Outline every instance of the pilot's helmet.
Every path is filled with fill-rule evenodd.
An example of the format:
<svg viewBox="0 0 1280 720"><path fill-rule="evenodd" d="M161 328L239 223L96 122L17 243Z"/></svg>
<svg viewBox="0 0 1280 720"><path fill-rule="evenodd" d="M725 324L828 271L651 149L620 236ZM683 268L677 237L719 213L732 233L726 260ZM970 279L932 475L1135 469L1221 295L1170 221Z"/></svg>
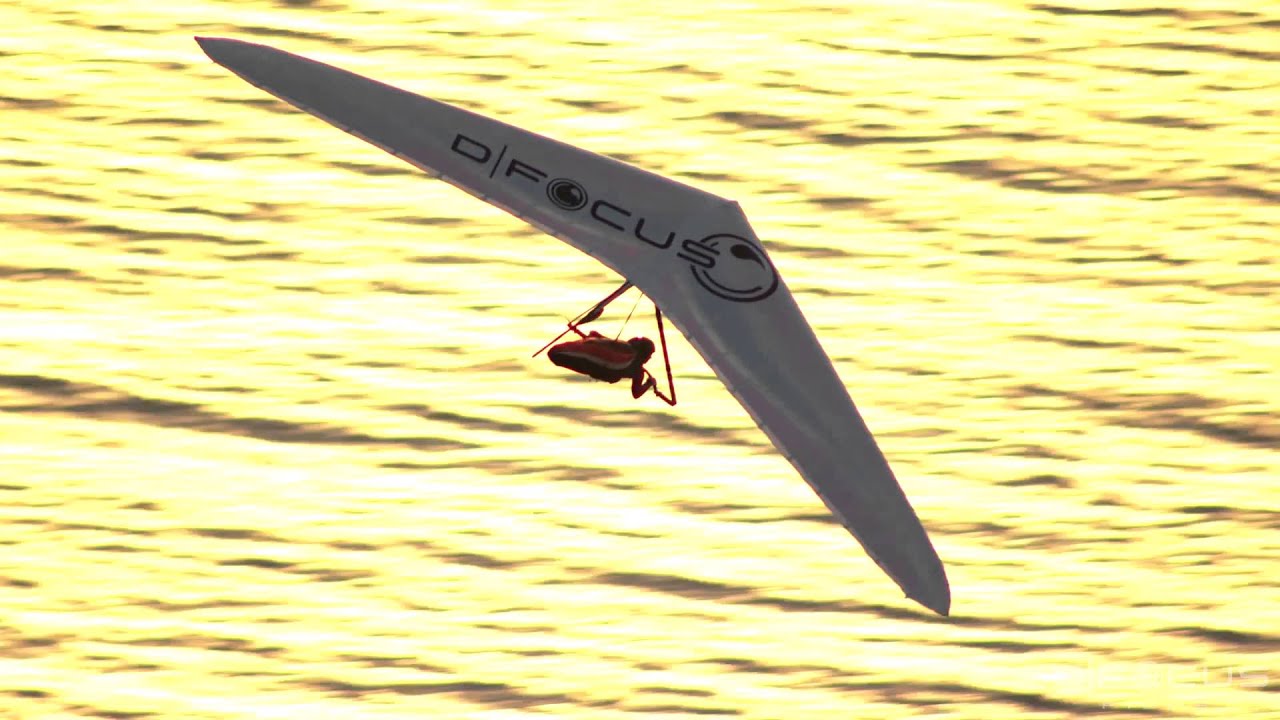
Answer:
<svg viewBox="0 0 1280 720"><path fill-rule="evenodd" d="M655 353L655 346L653 342L647 338L641 337L631 338L629 342L636 354L640 364L644 364Z"/></svg>

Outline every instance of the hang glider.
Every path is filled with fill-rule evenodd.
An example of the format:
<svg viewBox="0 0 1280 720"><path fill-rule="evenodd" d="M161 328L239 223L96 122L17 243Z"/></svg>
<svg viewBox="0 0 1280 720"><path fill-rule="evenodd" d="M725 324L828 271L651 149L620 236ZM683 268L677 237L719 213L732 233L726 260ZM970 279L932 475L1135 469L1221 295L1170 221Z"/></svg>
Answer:
<svg viewBox="0 0 1280 720"><path fill-rule="evenodd" d="M920 522L815 335L737 203L615 160L343 70L264 45L223 38L196 38L209 57L253 85L521 219L597 259L645 293L699 353L764 432L874 560L912 599L942 615L949 613L950 593L945 571Z"/></svg>

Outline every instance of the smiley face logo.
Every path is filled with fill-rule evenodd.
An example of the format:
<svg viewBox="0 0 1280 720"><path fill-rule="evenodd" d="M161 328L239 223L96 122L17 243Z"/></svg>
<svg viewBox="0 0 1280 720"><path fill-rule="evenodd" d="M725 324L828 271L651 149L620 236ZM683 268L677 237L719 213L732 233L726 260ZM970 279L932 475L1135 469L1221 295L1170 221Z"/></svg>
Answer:
<svg viewBox="0 0 1280 720"><path fill-rule="evenodd" d="M573 180L565 178L555 178L546 185L546 192L549 199L558 206L567 210L578 210L585 206L588 200L586 192L582 185Z"/></svg>
<svg viewBox="0 0 1280 720"><path fill-rule="evenodd" d="M773 293L778 285L778 275L762 248L742 237L732 234L721 233L708 236L699 241L684 240L677 256L691 263L691 270L695 279L705 289L722 298L737 302L750 302L764 299Z"/></svg>

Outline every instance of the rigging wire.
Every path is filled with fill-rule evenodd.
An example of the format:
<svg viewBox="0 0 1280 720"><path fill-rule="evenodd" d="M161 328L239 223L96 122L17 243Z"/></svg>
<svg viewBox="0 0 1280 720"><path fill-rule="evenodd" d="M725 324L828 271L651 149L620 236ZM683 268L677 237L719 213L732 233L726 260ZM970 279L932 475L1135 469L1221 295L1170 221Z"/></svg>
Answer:
<svg viewBox="0 0 1280 720"><path fill-rule="evenodd" d="M630 311L619 328L614 340L618 340L626 326L632 317L639 304L640 300L643 296L642 294L637 294L637 297Z"/></svg>

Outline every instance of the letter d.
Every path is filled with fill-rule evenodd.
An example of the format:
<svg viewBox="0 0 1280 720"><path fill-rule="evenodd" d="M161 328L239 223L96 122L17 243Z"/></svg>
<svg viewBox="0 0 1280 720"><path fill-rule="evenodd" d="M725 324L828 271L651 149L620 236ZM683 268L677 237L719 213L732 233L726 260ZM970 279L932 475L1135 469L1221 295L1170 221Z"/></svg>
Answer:
<svg viewBox="0 0 1280 720"><path fill-rule="evenodd" d="M471 138L460 133L456 135L451 147L453 151L477 162L481 164L486 164L492 154L489 147Z"/></svg>

